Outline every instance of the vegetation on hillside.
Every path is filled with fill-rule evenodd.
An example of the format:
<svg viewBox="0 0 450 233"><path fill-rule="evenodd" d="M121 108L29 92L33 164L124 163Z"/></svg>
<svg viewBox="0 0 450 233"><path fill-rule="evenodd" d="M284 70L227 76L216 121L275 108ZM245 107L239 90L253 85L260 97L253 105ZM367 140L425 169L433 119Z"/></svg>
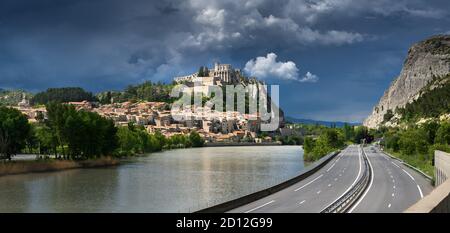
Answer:
<svg viewBox="0 0 450 233"><path fill-rule="evenodd" d="M381 144L387 152L422 170L433 177L433 166L434 150L441 150L450 152L450 121L443 119L439 119L442 115L450 113L450 74L443 77L434 77L419 93L419 97L415 100L407 104L402 108L395 109L399 117L398 127L388 127L383 126L371 132L376 138L381 138ZM387 112L384 116L384 123L392 119L394 115L392 112Z"/></svg>
<svg viewBox="0 0 450 233"><path fill-rule="evenodd" d="M87 92L83 89L78 87L66 87L62 88L50 88L45 91L37 93L31 100L30 103L34 105L39 104L47 104L51 102L63 103L68 102L77 102L86 100L87 101L94 101L96 100L95 96L91 93Z"/></svg>
<svg viewBox="0 0 450 233"><path fill-rule="evenodd" d="M443 38L442 36L438 36L429 39L423 42L424 48L426 52L429 52L433 54L444 54L442 55L450 54L450 38L448 37Z"/></svg>
<svg viewBox="0 0 450 233"><path fill-rule="evenodd" d="M397 109L397 113L399 113L403 122L412 122L416 121L421 118L438 117L445 113L450 113L450 74L442 78L436 78L428 85L424 88L420 97L416 100L410 103L406 104L404 108ZM428 91L431 84L438 85L432 91Z"/></svg>
<svg viewBox="0 0 450 233"><path fill-rule="evenodd" d="M387 151L403 160L427 173L428 175L433 176L433 164L434 150L442 150L450 153L450 122L440 122L436 120L431 120L419 125L411 125L407 128L392 127L390 128L382 127L373 132L379 137L382 138L381 144Z"/></svg>
<svg viewBox="0 0 450 233"><path fill-rule="evenodd" d="M24 93L29 99L32 95L33 94L24 91L22 90L8 90L0 89L0 104L6 105L9 106L14 106L18 104L23 98Z"/></svg>
<svg viewBox="0 0 450 233"><path fill-rule="evenodd" d="M114 91L110 91L102 92L96 95L101 104L110 104L112 101L116 103L124 102L129 101L135 102L140 101L147 101L154 102L152 101L163 102L167 102L169 103L174 101L174 98L171 98L170 95L171 91L174 86L173 84L165 84L160 82L154 83L150 81L147 81L138 85L130 85L123 90L125 91L118 92Z"/></svg>

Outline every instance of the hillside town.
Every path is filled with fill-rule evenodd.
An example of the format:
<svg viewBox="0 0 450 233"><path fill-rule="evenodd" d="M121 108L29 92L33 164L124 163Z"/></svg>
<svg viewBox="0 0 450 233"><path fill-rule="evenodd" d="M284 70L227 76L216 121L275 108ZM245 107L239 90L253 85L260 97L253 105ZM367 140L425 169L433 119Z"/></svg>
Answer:
<svg viewBox="0 0 450 233"><path fill-rule="evenodd" d="M100 115L113 120L117 126L127 126L130 122L143 127L150 133L161 132L164 136L169 137L178 134L188 134L192 131L197 131L206 143L237 143L241 142L254 143L274 143L271 136L258 137L258 132L260 131L261 119L257 114L243 114L237 111L229 111L219 112L214 110L207 112L202 111L202 107L198 107L192 114L190 119L175 120L170 110L170 104L165 102L151 102L145 101L131 102L131 101L115 103L113 99L111 104L100 104L96 102L85 101L77 102L68 102L66 103L75 106L77 110L84 110L98 113ZM189 87L198 86L203 87L202 92L206 92L210 86L219 86L239 83L242 77L239 69L234 69L231 65L215 63L214 67L210 69L204 67L202 72L180 77L174 77L176 83L183 84ZM30 122L35 122L42 118L46 118L46 111L45 106L31 106L25 94L23 96L22 101L15 107L27 116Z"/></svg>

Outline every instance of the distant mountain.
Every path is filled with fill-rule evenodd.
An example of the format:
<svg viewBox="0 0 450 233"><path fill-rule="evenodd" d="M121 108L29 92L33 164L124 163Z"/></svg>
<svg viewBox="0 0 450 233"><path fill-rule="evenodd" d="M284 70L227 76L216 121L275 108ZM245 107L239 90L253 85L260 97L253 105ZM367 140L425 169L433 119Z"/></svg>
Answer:
<svg viewBox="0 0 450 233"><path fill-rule="evenodd" d="M329 127L333 126L334 125L337 127L343 127L345 123L355 126L357 125L361 125L361 123L353 123L337 121L323 121L307 119L299 119L291 117L287 116L289 117L286 117L286 122L289 123L296 123L313 125L317 124L322 125Z"/></svg>

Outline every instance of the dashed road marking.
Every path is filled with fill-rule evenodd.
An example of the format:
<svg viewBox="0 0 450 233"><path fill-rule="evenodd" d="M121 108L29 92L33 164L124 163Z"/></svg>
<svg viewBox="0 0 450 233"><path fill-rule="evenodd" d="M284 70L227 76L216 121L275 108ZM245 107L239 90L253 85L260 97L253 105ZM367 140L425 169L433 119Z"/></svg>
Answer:
<svg viewBox="0 0 450 233"><path fill-rule="evenodd" d="M300 202L299 205L303 204L306 200L304 200Z"/></svg>
<svg viewBox="0 0 450 233"><path fill-rule="evenodd" d="M263 207L272 203L276 201L274 200L271 201L259 206L245 212L246 213L248 213Z"/></svg>
<svg viewBox="0 0 450 233"><path fill-rule="evenodd" d="M304 185L294 190L295 191L297 191L303 188L312 183L323 176L323 174L320 175L311 181Z"/></svg>
<svg viewBox="0 0 450 233"><path fill-rule="evenodd" d="M329 172L335 165L335 163L333 163L331 167L330 165L330 169L329 167L326 172Z"/></svg>

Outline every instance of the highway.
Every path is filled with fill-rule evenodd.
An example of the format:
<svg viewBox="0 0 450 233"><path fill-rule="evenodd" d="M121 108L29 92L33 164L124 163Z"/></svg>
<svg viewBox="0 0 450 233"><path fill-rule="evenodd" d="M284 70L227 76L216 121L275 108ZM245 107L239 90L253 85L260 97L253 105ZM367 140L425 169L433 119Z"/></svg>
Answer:
<svg viewBox="0 0 450 233"><path fill-rule="evenodd" d="M363 175L367 169L364 165L364 153L368 159L372 176L368 179L365 188L352 203L347 212L401 212L417 201L432 190L430 182L418 173L411 169L383 154L374 147L365 147L363 152L359 145L350 145L328 163L314 174L303 180L287 188L251 203L239 207L230 211L232 213L295 213L307 212L318 213L324 210L354 188Z"/></svg>
<svg viewBox="0 0 450 233"><path fill-rule="evenodd" d="M431 192L432 188L430 181L414 170L402 164L398 161L389 157L383 153L376 147L364 148L374 171L373 180L367 190L366 195L361 198L359 203L355 203L354 207L349 211L357 213L359 212L366 213L395 213L402 212L415 203L425 195Z"/></svg>

